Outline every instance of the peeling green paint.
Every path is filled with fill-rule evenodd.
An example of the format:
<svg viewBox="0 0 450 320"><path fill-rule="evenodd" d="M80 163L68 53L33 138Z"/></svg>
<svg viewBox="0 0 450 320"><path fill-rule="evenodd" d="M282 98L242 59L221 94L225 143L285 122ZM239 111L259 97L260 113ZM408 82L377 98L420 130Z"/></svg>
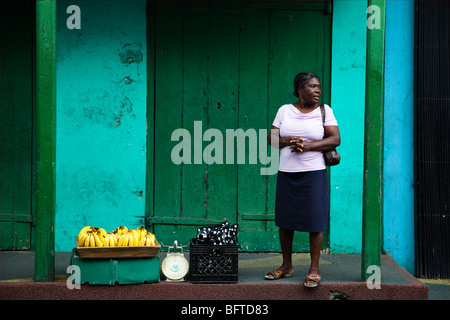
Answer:
<svg viewBox="0 0 450 320"><path fill-rule="evenodd" d="M146 0L133 1L133 6L129 2L118 0L78 0L70 1L58 1L57 11L57 50L58 54L57 69L57 156L56 197L57 210L56 219L56 251L70 251L74 245L74 238L84 225L101 226L110 231L122 224L134 228L143 224L145 212L145 195L146 157L146 99L147 89L146 62L143 58L146 54ZM69 5L76 5L80 8L82 23L80 30L66 28L66 21L69 16L65 11Z"/></svg>
<svg viewBox="0 0 450 320"><path fill-rule="evenodd" d="M139 63L143 62L143 60L142 45L138 44L134 45L128 43L123 46L123 51L119 53L120 61L124 64L130 64L135 63L139 64Z"/></svg>

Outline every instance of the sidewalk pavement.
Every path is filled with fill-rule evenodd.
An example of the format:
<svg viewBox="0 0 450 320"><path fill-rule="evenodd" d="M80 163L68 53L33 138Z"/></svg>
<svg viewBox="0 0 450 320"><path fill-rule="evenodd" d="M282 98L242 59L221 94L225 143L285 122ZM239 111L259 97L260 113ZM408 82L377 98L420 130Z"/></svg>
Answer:
<svg viewBox="0 0 450 320"><path fill-rule="evenodd" d="M82 290L69 290L65 282L68 276L66 272L72 256L72 252L61 252L55 254L55 281L51 283L34 283L34 252L26 251L0 251L0 300L44 299L57 300L88 299L90 294L95 295L96 299L113 299L118 291L127 291L132 299L169 300L231 300L280 300L288 298L294 300L327 300L338 299L363 300L450 300L450 280L433 281L416 279L402 268L388 255L382 255L381 274L381 289L369 289L366 283L361 282L361 256L357 254L321 254L320 264L322 281L318 289L310 290L302 285L309 267L309 254L293 254L294 273L292 277L276 281L265 280L263 275L281 265L281 255L277 253L239 253L238 284L194 284L188 281L176 283L163 281L163 274L159 283L130 285L82 285ZM159 258L161 264L166 254L161 251ZM77 291L83 291L82 297ZM189 253L185 253L189 261Z"/></svg>

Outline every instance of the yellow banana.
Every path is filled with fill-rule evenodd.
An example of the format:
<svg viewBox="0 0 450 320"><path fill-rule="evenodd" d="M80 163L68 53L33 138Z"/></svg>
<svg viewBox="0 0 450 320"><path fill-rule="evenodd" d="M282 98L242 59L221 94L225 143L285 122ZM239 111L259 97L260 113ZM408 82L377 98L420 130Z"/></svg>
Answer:
<svg viewBox="0 0 450 320"><path fill-rule="evenodd" d="M139 242L138 237L135 237L134 241L134 245L137 246L139 245Z"/></svg>
<svg viewBox="0 0 450 320"><path fill-rule="evenodd" d="M90 234L92 235L89 235L89 246L91 247L95 247L95 240L94 235Z"/></svg>
<svg viewBox="0 0 450 320"><path fill-rule="evenodd" d="M103 247L104 245L98 234L94 234L93 237L94 235L95 245L97 247Z"/></svg>
<svg viewBox="0 0 450 320"><path fill-rule="evenodd" d="M138 234L138 240L141 241L143 237L147 234L147 230L142 226L136 229L136 230Z"/></svg>
<svg viewBox="0 0 450 320"><path fill-rule="evenodd" d="M124 238L125 237L124 241L123 246L127 246L129 245L130 235L131 234L125 234Z"/></svg>
<svg viewBox="0 0 450 320"><path fill-rule="evenodd" d="M117 241L118 241L120 235L117 231L117 229L109 233L112 234Z"/></svg>
<svg viewBox="0 0 450 320"><path fill-rule="evenodd" d="M134 246L134 238L133 234L130 234L128 235L129 239L128 246Z"/></svg>
<svg viewBox="0 0 450 320"><path fill-rule="evenodd" d="M87 232L91 227L90 226L86 226L82 228L79 233L78 238L80 239L82 234Z"/></svg>
<svg viewBox="0 0 450 320"><path fill-rule="evenodd" d="M79 239L79 244L81 247L85 247L89 246L89 239L88 241L89 234L85 234L87 235L81 240L83 240L81 243Z"/></svg>
<svg viewBox="0 0 450 320"><path fill-rule="evenodd" d="M126 246L128 245L129 235L127 234L121 234L119 240L119 244L117 245L122 246Z"/></svg>
<svg viewBox="0 0 450 320"><path fill-rule="evenodd" d="M115 236L111 236L111 238L110 242L111 242L110 246L117 246L117 238Z"/></svg>
<svg viewBox="0 0 450 320"><path fill-rule="evenodd" d="M137 237L133 234L130 234L129 239L130 239L129 244L129 246L136 246L138 245L137 241Z"/></svg>
<svg viewBox="0 0 450 320"><path fill-rule="evenodd" d="M84 245L85 240L88 235L89 234L85 232L81 234L78 238L78 243L80 247L83 247Z"/></svg>
<svg viewBox="0 0 450 320"><path fill-rule="evenodd" d="M105 244L103 245L108 246L112 246L110 247L114 246L114 243L115 237L112 233L108 233L105 237Z"/></svg>
<svg viewBox="0 0 450 320"><path fill-rule="evenodd" d="M98 228L98 229L102 235L106 237L107 233L105 229L103 228Z"/></svg>
<svg viewBox="0 0 450 320"><path fill-rule="evenodd" d="M89 247L90 245L90 239L91 235L89 233L85 239L84 245L85 247Z"/></svg>
<svg viewBox="0 0 450 320"><path fill-rule="evenodd" d="M101 233L100 235L99 233L99 237L103 244L104 246L106 242L106 236L105 235Z"/></svg>
<svg viewBox="0 0 450 320"><path fill-rule="evenodd" d="M148 232L142 239L139 243L140 246L154 246L155 244L154 236L153 236Z"/></svg>
<svg viewBox="0 0 450 320"><path fill-rule="evenodd" d="M91 227L90 230L91 232L96 233L100 230L99 229L98 227Z"/></svg>
<svg viewBox="0 0 450 320"><path fill-rule="evenodd" d="M138 228L134 231L136 231L138 236L138 240L140 241L142 237L142 233L140 228Z"/></svg>
<svg viewBox="0 0 450 320"><path fill-rule="evenodd" d="M121 246L119 247L123 246L124 235L122 234L118 236L118 246Z"/></svg>
<svg viewBox="0 0 450 320"><path fill-rule="evenodd" d="M128 232L127 230L126 234L128 237L128 244L125 244L125 246L134 246L138 244L134 242L137 242L138 235L136 231L132 229L128 229Z"/></svg>
<svg viewBox="0 0 450 320"><path fill-rule="evenodd" d="M128 230L128 228L124 226L121 226L119 227L115 230L118 234L125 234Z"/></svg>
<svg viewBox="0 0 450 320"><path fill-rule="evenodd" d="M89 234L85 237L83 245L85 247L89 247Z"/></svg>

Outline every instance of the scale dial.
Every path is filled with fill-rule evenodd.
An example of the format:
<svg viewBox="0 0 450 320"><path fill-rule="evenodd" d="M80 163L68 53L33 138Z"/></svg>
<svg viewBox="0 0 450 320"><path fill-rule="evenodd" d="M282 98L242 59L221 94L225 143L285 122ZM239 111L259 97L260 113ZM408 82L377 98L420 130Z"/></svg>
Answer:
<svg viewBox="0 0 450 320"><path fill-rule="evenodd" d="M187 260L183 254L175 253L171 253L163 260L161 268L163 273L166 277L168 281L183 281L189 269L189 264Z"/></svg>

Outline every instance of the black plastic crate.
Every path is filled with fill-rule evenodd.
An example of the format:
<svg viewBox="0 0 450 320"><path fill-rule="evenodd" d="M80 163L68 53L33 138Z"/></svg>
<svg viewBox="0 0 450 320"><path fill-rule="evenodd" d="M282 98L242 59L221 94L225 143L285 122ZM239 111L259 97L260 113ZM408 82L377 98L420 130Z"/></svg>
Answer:
<svg viewBox="0 0 450 320"><path fill-rule="evenodd" d="M194 283L238 283L238 244L233 244L219 245L198 243L197 238L192 238L190 244L190 280Z"/></svg>

